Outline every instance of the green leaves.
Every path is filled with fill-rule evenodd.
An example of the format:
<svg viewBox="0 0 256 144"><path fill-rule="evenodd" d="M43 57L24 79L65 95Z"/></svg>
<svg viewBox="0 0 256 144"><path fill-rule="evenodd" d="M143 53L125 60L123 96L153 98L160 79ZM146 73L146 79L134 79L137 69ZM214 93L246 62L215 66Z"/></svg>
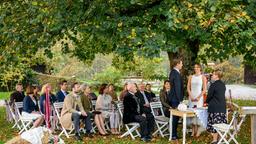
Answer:
<svg viewBox="0 0 256 144"><path fill-rule="evenodd" d="M167 0L163 1L159 0L113 0L109 1L101 0L90 1L78 0L58 0L54 1L48 0L43 1L4 1L0 3L0 48L5 52L1 55L4 60L0 66L7 65L10 61L16 64L22 62L22 57L29 59L41 48L48 57L52 57L52 51L51 47L58 41L65 39L70 40L69 45L67 42L63 43L62 48L64 53L71 53L71 55L76 56L81 60L86 62L90 62L95 58L95 54L100 53L106 54L113 53L122 57L127 60L133 60L135 55L143 56L149 58L158 57L161 51L175 52L186 51L190 51L194 52L194 47L188 43L195 40L199 42L199 51L198 59L204 60L209 59L226 59L230 55L245 55L244 59L250 63L255 63L255 50L247 48L250 47L255 47L255 40L256 24L255 1L240 2L224 0L222 1L177 1ZM204 47L204 45L211 45L211 47ZM30 64L25 64L29 67Z"/></svg>

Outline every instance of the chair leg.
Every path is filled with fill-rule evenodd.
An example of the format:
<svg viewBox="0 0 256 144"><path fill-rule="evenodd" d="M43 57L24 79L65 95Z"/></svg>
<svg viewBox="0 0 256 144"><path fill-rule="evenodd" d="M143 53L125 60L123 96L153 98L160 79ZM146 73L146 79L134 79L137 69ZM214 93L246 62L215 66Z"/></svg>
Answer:
<svg viewBox="0 0 256 144"><path fill-rule="evenodd" d="M234 133L229 133L230 138L229 138L228 142L229 144L232 140L237 144L239 144L235 138L236 132L232 132Z"/></svg>
<svg viewBox="0 0 256 144"><path fill-rule="evenodd" d="M221 132L217 130L218 134L222 137L221 138L218 142L218 144L221 144L223 140L226 144L229 144L225 137L227 134L227 132L221 133Z"/></svg>

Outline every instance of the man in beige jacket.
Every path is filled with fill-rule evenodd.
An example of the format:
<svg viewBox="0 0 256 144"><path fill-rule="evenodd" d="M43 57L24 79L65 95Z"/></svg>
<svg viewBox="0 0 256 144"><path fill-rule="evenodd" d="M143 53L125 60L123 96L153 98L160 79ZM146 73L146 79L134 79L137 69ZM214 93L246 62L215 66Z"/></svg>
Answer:
<svg viewBox="0 0 256 144"><path fill-rule="evenodd" d="M72 121L75 128L75 137L77 140L81 140L80 133L79 134L80 128L80 120L81 118L86 126L86 128L87 136L92 137L92 135L90 132L92 128L91 120L90 119L91 117L85 112L81 102L81 99L79 94L80 90L80 86L78 83L74 83L73 85L72 83L72 91L69 95L68 94L64 100L63 108L61 112L61 116L60 120L63 125L64 128L70 130L72 129Z"/></svg>

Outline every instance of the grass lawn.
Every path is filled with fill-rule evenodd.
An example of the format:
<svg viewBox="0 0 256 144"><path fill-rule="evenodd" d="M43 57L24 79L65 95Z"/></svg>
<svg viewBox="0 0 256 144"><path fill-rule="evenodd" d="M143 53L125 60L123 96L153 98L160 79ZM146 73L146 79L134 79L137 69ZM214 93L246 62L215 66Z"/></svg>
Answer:
<svg viewBox="0 0 256 144"><path fill-rule="evenodd" d="M7 99L11 98L10 97L11 92L0 92L0 100Z"/></svg>
<svg viewBox="0 0 256 144"><path fill-rule="evenodd" d="M120 139L118 136L108 136L104 138L98 135L96 135L91 139L83 137L83 142L75 142L73 136L69 139L62 137L66 143L70 143L70 144L74 143L78 144L87 143L98 143L102 144L105 143L132 144L137 144L142 143L139 138L133 141L128 137ZM12 124L8 122L6 122L5 117L5 110L2 106L2 108L0 108L0 144L5 142L13 137L18 135L18 131L16 129L12 129ZM237 139L239 143L248 144L250 144L251 133L250 126L250 119L247 115L246 120L242 125L241 130L238 135ZM210 134L206 132L203 132L200 137L195 139L195 138L190 137L187 133L186 142L186 143L191 144L203 144L210 143L212 139L211 138ZM238 105L243 106L256 106L256 101L255 101L234 100ZM165 143L169 143L167 138L163 138L157 137L156 139L155 137L151 143L158 143L160 144ZM179 124L179 136L182 136L181 124L180 126ZM182 143L182 139L180 139L180 143Z"/></svg>

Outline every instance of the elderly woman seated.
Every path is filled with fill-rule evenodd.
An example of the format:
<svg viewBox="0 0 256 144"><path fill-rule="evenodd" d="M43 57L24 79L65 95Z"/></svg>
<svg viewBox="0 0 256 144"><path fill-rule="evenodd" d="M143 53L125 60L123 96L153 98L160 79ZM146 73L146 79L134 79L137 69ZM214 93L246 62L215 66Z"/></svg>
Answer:
<svg viewBox="0 0 256 144"><path fill-rule="evenodd" d="M80 88L81 92L82 92L81 95L81 99L82 105L85 111L88 115L91 115L90 111L93 109L92 106L91 100L92 100L90 95L91 91L90 86L86 84L82 84ZM97 111L93 111L94 115L95 113L94 121L95 119L95 123L99 131L100 135L104 135L103 136L107 134L106 130L105 130L103 118L101 112Z"/></svg>

